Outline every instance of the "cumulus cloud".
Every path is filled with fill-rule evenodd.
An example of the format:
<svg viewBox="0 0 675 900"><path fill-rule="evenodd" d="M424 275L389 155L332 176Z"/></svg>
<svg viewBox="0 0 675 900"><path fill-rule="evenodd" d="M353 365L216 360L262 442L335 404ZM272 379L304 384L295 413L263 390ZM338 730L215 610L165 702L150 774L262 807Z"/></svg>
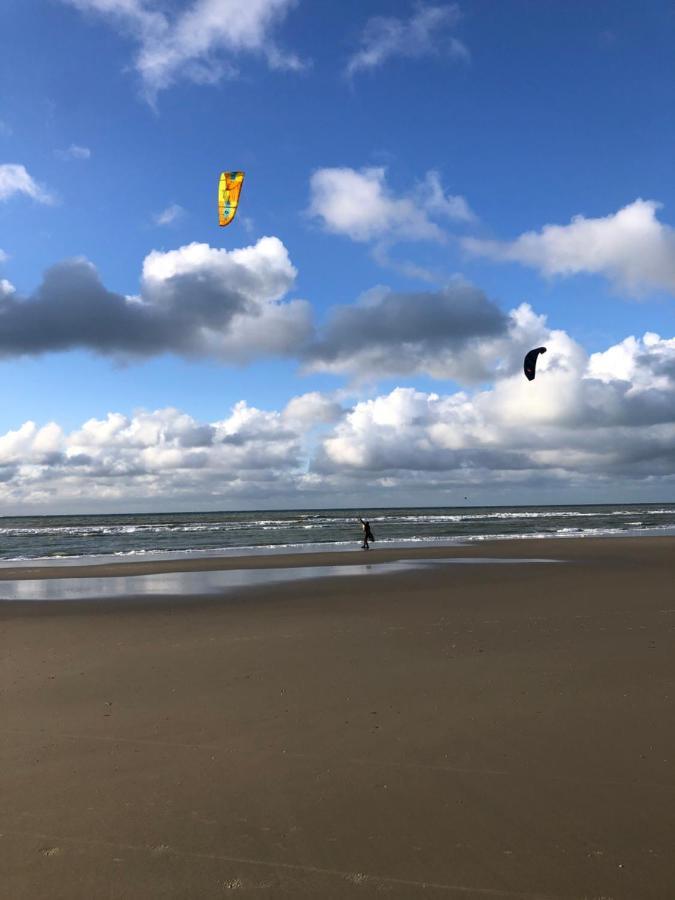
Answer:
<svg viewBox="0 0 675 900"><path fill-rule="evenodd" d="M223 420L203 423L174 408L138 412L130 417L111 412L105 419L91 419L69 434L54 422L39 428L32 420L0 437L0 496L4 503L28 503L53 504L83 500L90 504L137 503L139 497L180 503L183 498L209 499L240 495L245 486L253 493L284 477L291 482L301 462L301 437L279 413L259 410L240 401Z"/></svg>
<svg viewBox="0 0 675 900"><path fill-rule="evenodd" d="M317 391L313 391L292 398L287 404L283 411L283 419L302 429L310 429L316 426L328 424L338 421L346 411L338 401Z"/></svg>
<svg viewBox="0 0 675 900"><path fill-rule="evenodd" d="M463 382L483 379L489 375L487 354L496 355L494 340L508 337L509 318L478 289L466 283L458 283L438 292L398 293L383 289L370 292L363 297L360 303L336 308L321 336L306 352L306 368L310 370L352 374L367 378L379 378L395 375L427 374L439 378L456 378ZM486 339L493 339L486 352L484 343Z"/></svg>
<svg viewBox="0 0 675 900"><path fill-rule="evenodd" d="M452 34L460 18L459 6L455 3L444 5L419 5L409 19L380 16L371 18L367 21L360 39L360 47L349 59L345 72L350 77L359 72L377 68L395 57L416 58L435 55L444 56L457 61L468 61L470 57L467 47Z"/></svg>
<svg viewBox="0 0 675 900"><path fill-rule="evenodd" d="M296 4L295 0L195 0L179 9L172 3L147 0L61 0L81 11L100 14L140 45L133 64L141 78L146 97L151 101L162 91L181 79L203 84L212 84L237 74L235 61L244 54L264 56L270 68L298 70L305 66L296 55L282 51L275 43L272 36L275 28Z"/></svg>
<svg viewBox="0 0 675 900"><path fill-rule="evenodd" d="M465 238L462 245L470 252L500 261L514 261L531 267L546 275L599 274L609 279L616 289L630 295L640 295L649 290L675 291L675 228L660 222L655 214L661 205L655 201L638 199L613 214L599 218L574 217L569 225L545 225L540 232L526 232L511 242Z"/></svg>
<svg viewBox="0 0 675 900"><path fill-rule="evenodd" d="M325 326L315 329L310 302L286 298L297 275L281 240L269 236L248 247L227 251L196 242L167 252L153 251L144 259L138 295L125 296L104 286L94 266L84 258L63 261L47 271L39 288L27 297L16 292L10 282L3 280L0 295L0 357L7 358L82 348L129 362L169 352L191 359L212 359L231 364L243 364L260 357L283 356L297 360L304 370L346 375L361 381L420 374L471 385L520 368L523 350L542 342L547 330L527 305L506 315L482 291L458 279L439 291L400 293L381 287L366 293L354 304L335 307Z"/></svg>
<svg viewBox="0 0 675 900"><path fill-rule="evenodd" d="M7 200L18 194L22 194L40 203L47 204L52 203L54 199L52 195L32 177L24 166L20 164L0 164L0 202Z"/></svg>
<svg viewBox="0 0 675 900"><path fill-rule="evenodd" d="M69 349L77 347L120 357L145 357L170 352L190 358L211 357L226 362L245 363L259 355L291 355L297 353L311 334L310 304L299 300L280 302L294 282L296 272L280 239L266 236L251 246L230 251L195 243L167 252L152 251L144 260L140 296L128 297L110 291L102 284L93 265L83 258L62 262L46 272L42 284L32 296L26 298L13 294L0 298L0 356L8 357Z"/></svg>
<svg viewBox="0 0 675 900"><path fill-rule="evenodd" d="M474 217L465 199L460 196L446 195L442 187L439 174L433 170L427 173L422 182L408 187L406 191L395 193L387 185L385 167L374 167L357 170L349 167L321 168L310 177L310 199L308 214L318 219L325 231L346 236L357 242L430 241L444 242L446 234L433 219L438 218L462 222L471 221Z"/></svg>
<svg viewBox="0 0 675 900"><path fill-rule="evenodd" d="M169 225L175 222L185 214L185 210L179 204L172 204L153 216L153 219L156 225L163 226Z"/></svg>
<svg viewBox="0 0 675 900"><path fill-rule="evenodd" d="M67 149L54 151L56 156L63 161L86 160L91 157L91 150L87 147L71 144Z"/></svg>
<svg viewBox="0 0 675 900"><path fill-rule="evenodd" d="M471 395L465 392L444 395L400 387L385 395L358 403L323 441L314 463L315 472L326 475L353 472L356 478L388 476L399 483L427 472L461 484L520 483L525 487L544 477L555 480L584 479L675 479L675 342L650 333L640 339L632 338L590 358L565 332L551 331L547 337L548 349L535 382L526 382L521 372L499 378L491 389Z"/></svg>
<svg viewBox="0 0 675 900"><path fill-rule="evenodd" d="M493 497L535 501L539 490L604 489L609 495L625 489L663 491L675 485L675 340L652 333L630 338L590 356L564 331L551 330L532 310L520 309L521 327L544 327L547 349L534 382L527 382L520 371L498 373L492 388L443 394L401 387L344 408L335 398L315 391L291 399L282 410L260 410L240 400L222 419L203 422L173 408L91 419L69 433L54 421L41 426L31 420L0 436L0 502L6 508L37 504L42 508L128 508L142 497L147 508L198 508L272 504L291 506L345 504L367 495L372 503L414 502L420 495L437 497L442 490L489 491Z"/></svg>

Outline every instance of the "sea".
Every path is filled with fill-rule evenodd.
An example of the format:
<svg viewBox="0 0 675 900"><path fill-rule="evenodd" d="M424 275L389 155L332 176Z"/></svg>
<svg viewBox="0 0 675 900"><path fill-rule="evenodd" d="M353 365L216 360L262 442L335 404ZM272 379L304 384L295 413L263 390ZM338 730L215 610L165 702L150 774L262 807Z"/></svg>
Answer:
<svg viewBox="0 0 675 900"><path fill-rule="evenodd" d="M544 540L548 538L635 535L675 535L675 503L545 506L479 506L416 508L268 510L234 512L138 513L107 515L0 517L0 560L7 564L44 560L62 560L66 563L91 558L164 558L345 550L360 546L362 532L357 516L369 519L375 538L374 548L461 544L515 538Z"/></svg>

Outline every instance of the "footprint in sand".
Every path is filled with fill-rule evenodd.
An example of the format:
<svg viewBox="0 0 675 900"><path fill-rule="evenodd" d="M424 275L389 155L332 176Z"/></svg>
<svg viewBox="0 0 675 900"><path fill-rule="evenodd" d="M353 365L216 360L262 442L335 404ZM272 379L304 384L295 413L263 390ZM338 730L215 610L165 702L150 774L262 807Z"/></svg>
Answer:
<svg viewBox="0 0 675 900"><path fill-rule="evenodd" d="M272 887L272 882L262 882L258 883L250 882L246 882L239 878L236 878L222 883L223 890L240 890L244 891L249 890L255 890L268 889Z"/></svg>

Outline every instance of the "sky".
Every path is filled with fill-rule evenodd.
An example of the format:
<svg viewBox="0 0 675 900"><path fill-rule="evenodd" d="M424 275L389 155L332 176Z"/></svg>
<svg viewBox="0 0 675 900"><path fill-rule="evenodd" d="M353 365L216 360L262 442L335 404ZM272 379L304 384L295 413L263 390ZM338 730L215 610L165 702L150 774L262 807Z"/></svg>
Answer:
<svg viewBox="0 0 675 900"><path fill-rule="evenodd" d="M675 501L675 6L672 1L466 0L456 3L384 0L3 0L0 11L0 514L421 505L483 504ZM227 228L218 227L217 184L222 170L246 172L237 217ZM523 356L536 346L547 346L532 383L523 378Z"/></svg>

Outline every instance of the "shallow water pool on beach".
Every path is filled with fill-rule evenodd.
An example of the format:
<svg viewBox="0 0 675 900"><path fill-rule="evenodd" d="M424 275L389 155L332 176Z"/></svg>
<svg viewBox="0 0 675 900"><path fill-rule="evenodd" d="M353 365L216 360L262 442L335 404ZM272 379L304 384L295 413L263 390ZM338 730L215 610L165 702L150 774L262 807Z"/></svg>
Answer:
<svg viewBox="0 0 675 900"><path fill-rule="evenodd" d="M31 601L111 600L126 598L178 597L187 598L231 593L237 589L338 576L374 576L449 565L474 565L491 564L506 565L555 563L559 560L532 558L455 557L435 560L403 560L381 563L332 566L307 566L290 568L234 569L217 571L177 572L142 575L71 578L66 577L0 581L0 602Z"/></svg>

